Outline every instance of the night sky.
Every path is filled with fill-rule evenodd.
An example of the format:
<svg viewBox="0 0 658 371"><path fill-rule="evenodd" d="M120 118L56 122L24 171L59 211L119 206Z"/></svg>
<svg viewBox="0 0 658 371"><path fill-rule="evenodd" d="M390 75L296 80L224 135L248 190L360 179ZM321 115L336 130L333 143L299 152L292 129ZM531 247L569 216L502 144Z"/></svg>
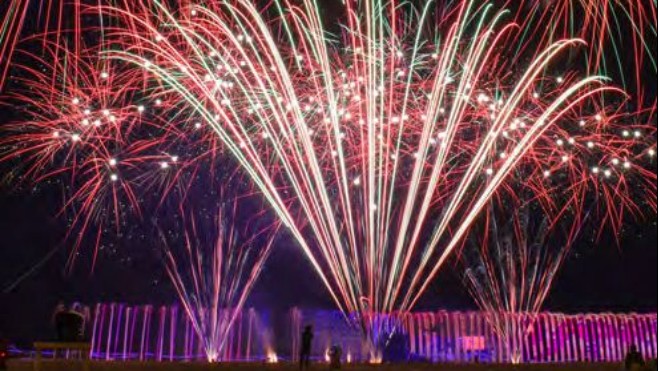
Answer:
<svg viewBox="0 0 658 371"><path fill-rule="evenodd" d="M64 270L72 243L65 240L66 222L58 214L62 194L56 185L36 190L13 187L0 182L0 335L26 341L49 333L49 316L57 301L110 302L165 304L176 302L176 297L165 276L161 260L150 246L142 246L138 241L120 242L103 254L93 275L86 250L71 273ZM650 216L647 220L631 221L626 227L619 244L611 236L605 235L599 240L586 236L580 240L561 271L546 304L548 310L564 312L655 312L658 307L657 232L655 216ZM294 306L321 308L334 308L322 285L291 238L282 235L247 305L276 310L285 310ZM458 273L446 266L420 304L419 310L442 308L460 310L476 309L475 305L463 287ZM12 120L12 108L0 106L0 124ZM0 180L8 169L0 165Z"/></svg>

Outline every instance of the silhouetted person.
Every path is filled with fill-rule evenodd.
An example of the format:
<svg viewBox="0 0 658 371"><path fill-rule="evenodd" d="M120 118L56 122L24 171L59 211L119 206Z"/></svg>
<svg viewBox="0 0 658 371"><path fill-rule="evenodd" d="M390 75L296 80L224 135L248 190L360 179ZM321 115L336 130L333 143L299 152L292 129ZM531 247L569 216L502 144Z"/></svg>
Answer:
<svg viewBox="0 0 658 371"><path fill-rule="evenodd" d="M313 330L312 326L307 326L304 331L302 335L302 344L300 358L300 370L310 369L311 354L312 350L312 343L314 335L313 334Z"/></svg>
<svg viewBox="0 0 658 371"><path fill-rule="evenodd" d="M56 318L58 314L63 313L67 311L67 308L63 301L62 303L61 300L56 306L53 312L53 314L51 320L52 324L55 325L56 325Z"/></svg>
<svg viewBox="0 0 658 371"><path fill-rule="evenodd" d="M638 350L637 345L632 345L629 352L626 357L625 362L625 366L626 370L638 370L646 366L646 364L642 355Z"/></svg>
<svg viewBox="0 0 658 371"><path fill-rule="evenodd" d="M329 359L330 357L330 369L334 370L338 370L341 369L342 365L342 356L343 352L341 347L337 345L334 345L330 350Z"/></svg>
<svg viewBox="0 0 658 371"><path fill-rule="evenodd" d="M79 342L83 340L84 322L84 318L82 314L73 310L63 311L59 310L55 313L54 318L55 326L57 334L57 340L61 342Z"/></svg>

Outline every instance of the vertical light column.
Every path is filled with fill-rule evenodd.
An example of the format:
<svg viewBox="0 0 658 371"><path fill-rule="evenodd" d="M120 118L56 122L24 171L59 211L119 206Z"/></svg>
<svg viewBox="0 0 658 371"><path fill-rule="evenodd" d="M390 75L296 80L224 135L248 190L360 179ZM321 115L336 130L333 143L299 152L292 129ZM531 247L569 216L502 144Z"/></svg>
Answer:
<svg viewBox="0 0 658 371"><path fill-rule="evenodd" d="M622 345L622 339L620 325L619 316L613 315L611 318L611 323L613 335L614 336L613 341L613 352L615 359L615 361L620 362L622 359L624 352Z"/></svg>
<svg viewBox="0 0 658 371"><path fill-rule="evenodd" d="M429 355L429 360L434 363L437 357L437 352L436 333L437 319L434 313L428 313L429 328L428 331L428 345L430 350Z"/></svg>
<svg viewBox="0 0 658 371"><path fill-rule="evenodd" d="M99 349L97 349L99 341L100 336L99 332L102 331L102 325L100 321L103 309L103 307L101 304L97 304L95 308L94 315L94 320L92 330L90 358L95 358L98 353Z"/></svg>
<svg viewBox="0 0 658 371"><path fill-rule="evenodd" d="M159 312L159 320L156 351L155 358L156 356L156 361L160 362L163 360L164 350L164 345L165 331L167 308L165 307L161 307L158 312Z"/></svg>
<svg viewBox="0 0 658 371"><path fill-rule="evenodd" d="M131 308L127 306L125 309L125 317L124 332L122 352L122 360L124 361L128 360L129 356L128 349L129 336L130 332L131 318Z"/></svg>
<svg viewBox="0 0 658 371"><path fill-rule="evenodd" d="M140 353L139 360L144 361L148 355L149 350L150 330L150 325L152 314L152 306L145 306L143 309L143 314L142 333L140 345Z"/></svg>
<svg viewBox="0 0 658 371"><path fill-rule="evenodd" d="M242 349L243 347L243 318L244 310L242 310L238 315L237 320L236 318L238 328L237 329L238 336L236 350L236 359L242 361L243 359Z"/></svg>
<svg viewBox="0 0 658 371"><path fill-rule="evenodd" d="M442 311L440 313L441 323L440 328L441 358L441 362L449 362L448 355L448 350L450 347L450 318L448 312Z"/></svg>
<svg viewBox="0 0 658 371"><path fill-rule="evenodd" d="M653 359L654 359L658 358L658 337L657 339L658 333L658 325L656 316L649 316L648 320L650 325L650 333L652 344L652 353L651 355Z"/></svg>
<svg viewBox="0 0 658 371"><path fill-rule="evenodd" d="M111 359L111 349L113 333L114 323L114 319L116 307L116 303L112 303L109 307L110 315L108 328L107 335L108 335L107 339L105 359L106 361L110 361Z"/></svg>
<svg viewBox="0 0 658 371"><path fill-rule="evenodd" d="M170 314L169 345L169 361L172 362L175 360L175 347L177 334L178 316L178 306L173 306L170 310Z"/></svg>
<svg viewBox="0 0 658 371"><path fill-rule="evenodd" d="M183 357L185 361L190 360L191 349L190 338L191 325L189 320L187 316L184 316L184 343L183 347L184 351Z"/></svg>

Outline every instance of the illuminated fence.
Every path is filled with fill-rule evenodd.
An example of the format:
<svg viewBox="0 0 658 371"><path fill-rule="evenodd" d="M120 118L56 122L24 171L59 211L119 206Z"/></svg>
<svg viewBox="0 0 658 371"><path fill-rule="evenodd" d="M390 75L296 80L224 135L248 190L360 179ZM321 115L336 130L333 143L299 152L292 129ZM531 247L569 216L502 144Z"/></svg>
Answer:
<svg viewBox="0 0 658 371"><path fill-rule="evenodd" d="M440 312L435 314L424 314L410 315L404 318L405 329L409 332L411 353L436 362L454 361L458 362L471 361L477 358L483 361L504 363L511 359L510 349L521 349L521 361L530 363L571 362L618 362L624 359L626 353L632 344L636 344L645 355L655 359L657 352L656 332L657 328L656 315L624 315L602 314L569 315L545 313L533 318L527 315L506 315L507 328L516 329L506 342L494 332L487 319L488 314L476 313L458 313Z"/></svg>
<svg viewBox="0 0 658 371"><path fill-rule="evenodd" d="M97 359L112 361L112 360L169 361L206 360L202 346L190 322L183 311L178 306L165 306L157 308L150 306L130 306L119 304L98 304L96 308L91 326L92 356ZM269 348L268 331L260 323L261 318L252 309L238 315L220 359L231 361L251 361L260 360L272 353Z"/></svg>
<svg viewBox="0 0 658 371"><path fill-rule="evenodd" d="M382 330L399 329L408 337L408 347L413 359L435 362L470 362L474 361L504 363L512 359L511 349L520 349L520 359L526 363L577 362L620 362L631 344L636 344L645 356L655 358L658 354L657 315L596 314L570 315L545 313L533 318L526 315L506 315L504 322L512 330L505 341L490 327L487 314L475 312L466 313L441 311L436 313L427 313L380 317L375 318ZM126 360L130 359L162 361L199 360L205 359L199 342L188 320L178 307L127 306L118 304L99 304L96 309L91 327L94 358L109 360ZM294 360L299 353L301 331L304 326L313 325L315 333L314 356L322 360L331 345L341 345L347 359L355 362L369 359L368 349L363 343L358 331L351 327L340 313L332 311L303 311L295 309L287 313L275 315L249 310L239 315L224 349L222 361L263 361L281 359Z"/></svg>

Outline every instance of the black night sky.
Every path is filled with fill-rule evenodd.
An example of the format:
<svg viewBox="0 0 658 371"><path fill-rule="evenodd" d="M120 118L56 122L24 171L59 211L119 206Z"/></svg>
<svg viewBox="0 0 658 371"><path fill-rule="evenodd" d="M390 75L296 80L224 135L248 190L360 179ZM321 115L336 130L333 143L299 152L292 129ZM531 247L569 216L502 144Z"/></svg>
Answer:
<svg viewBox="0 0 658 371"><path fill-rule="evenodd" d="M72 243L65 240L66 222L57 216L61 202L61 193L57 186L45 187L39 190L13 189L11 184L0 183L0 336L25 341L48 333L50 313L58 301L111 302L168 304L177 300L168 282L160 258L149 248L144 248L137 242L116 246L116 252L103 253L93 275L85 251L72 272L68 273L64 269ZM651 215L647 219L627 223L619 244L609 235L598 240L584 236L579 242L565 264L546 304L546 310L565 312L655 312L658 307L658 273L656 216ZM250 299L249 306L284 311L292 306L333 308L333 303L291 238L284 236L278 239L278 244ZM464 310L477 309L462 284L459 275L447 267L438 277L420 305L419 310L440 308ZM0 125L14 118L14 109L0 106ZM0 168L0 180L8 169L3 164ZM655 86L647 94L655 97Z"/></svg>

